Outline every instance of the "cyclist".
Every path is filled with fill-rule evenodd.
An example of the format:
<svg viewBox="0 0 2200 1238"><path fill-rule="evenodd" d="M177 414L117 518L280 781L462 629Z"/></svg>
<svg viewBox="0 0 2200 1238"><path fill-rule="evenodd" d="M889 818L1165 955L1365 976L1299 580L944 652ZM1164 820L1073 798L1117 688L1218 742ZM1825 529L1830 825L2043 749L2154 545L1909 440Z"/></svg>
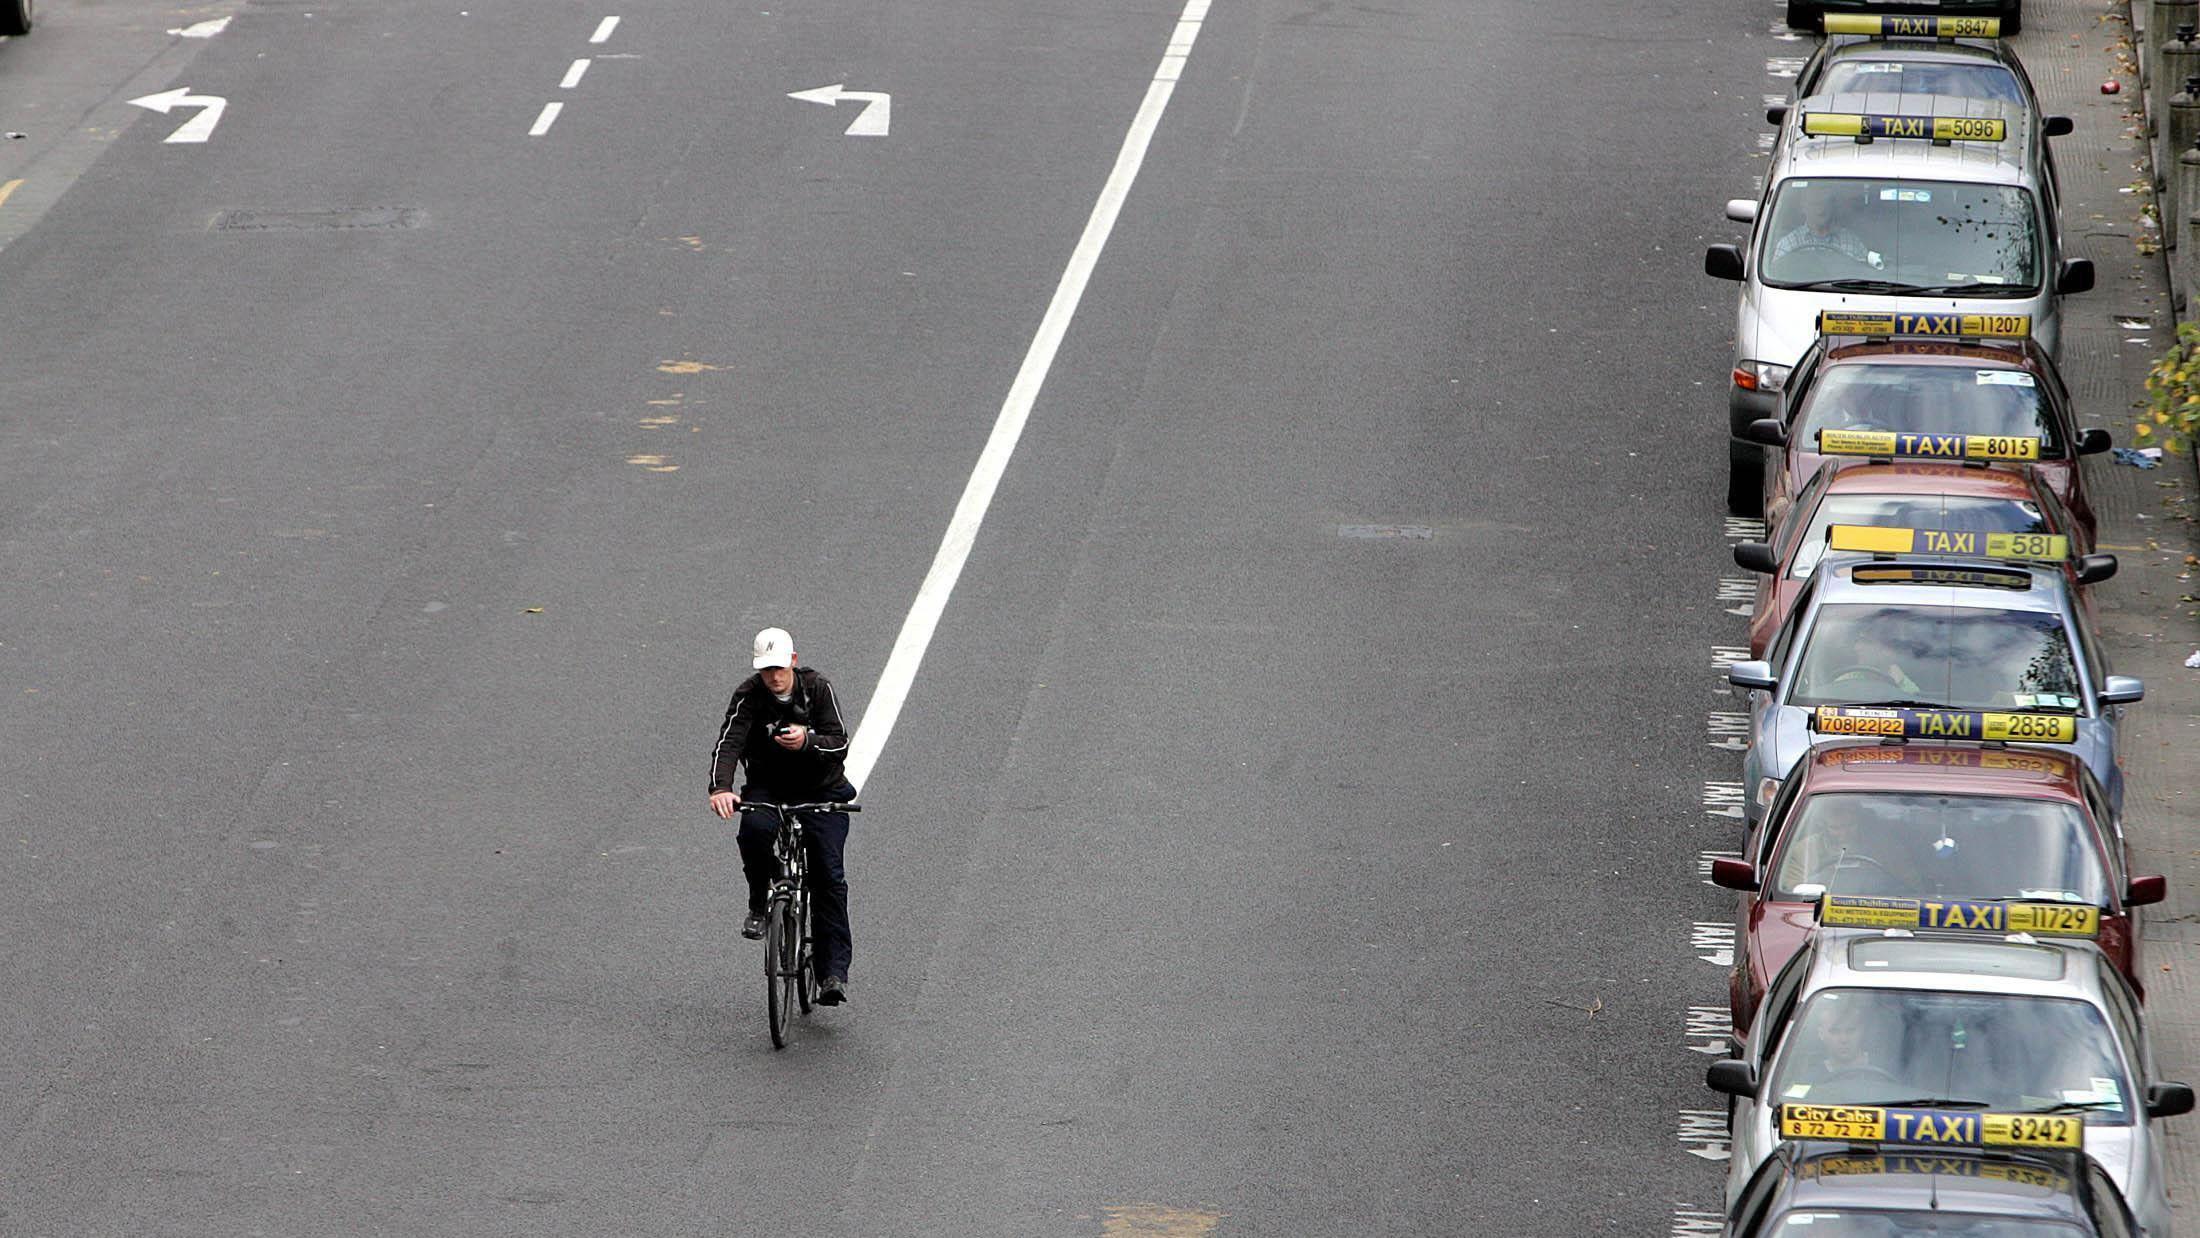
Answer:
<svg viewBox="0 0 2200 1238"><path fill-rule="evenodd" d="M735 688L714 750L709 802L716 815L729 820L741 811L738 842L748 889L748 910L741 935L753 940L765 934L767 890L778 870L771 845L779 823L775 813L741 809L744 798L783 803L854 800L856 792L842 768L849 739L830 682L818 671L800 666L788 631L769 626L756 634L752 654L754 673ZM842 853L851 824L848 813L805 813L803 817L812 900L818 1004L832 1006L845 1001L852 946ZM747 779L735 793L736 766L746 762Z"/></svg>

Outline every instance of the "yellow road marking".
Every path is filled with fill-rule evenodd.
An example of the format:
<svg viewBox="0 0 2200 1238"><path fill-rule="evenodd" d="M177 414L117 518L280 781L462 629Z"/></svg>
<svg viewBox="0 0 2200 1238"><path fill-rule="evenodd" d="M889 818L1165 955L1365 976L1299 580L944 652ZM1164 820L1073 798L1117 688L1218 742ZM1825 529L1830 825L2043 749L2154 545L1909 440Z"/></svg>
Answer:
<svg viewBox="0 0 2200 1238"><path fill-rule="evenodd" d="M2105 543L2097 543L2097 549L2124 551L2140 551L2148 548L2142 546ZM0 201L4 201L4 197L0 197Z"/></svg>
<svg viewBox="0 0 2200 1238"><path fill-rule="evenodd" d="M13 192L24 183L24 179L18 178L0 184L0 205L4 205Z"/></svg>
<svg viewBox="0 0 2200 1238"><path fill-rule="evenodd" d="M1146 1236L1153 1238L1205 1238L1213 1233L1225 1214L1210 1211L1174 1208L1155 1204L1130 1204L1104 1207L1102 1233L1110 1238Z"/></svg>
<svg viewBox="0 0 2200 1238"><path fill-rule="evenodd" d="M680 360L667 360L659 363L656 368L660 373L688 375L723 370L722 366L686 359Z"/></svg>

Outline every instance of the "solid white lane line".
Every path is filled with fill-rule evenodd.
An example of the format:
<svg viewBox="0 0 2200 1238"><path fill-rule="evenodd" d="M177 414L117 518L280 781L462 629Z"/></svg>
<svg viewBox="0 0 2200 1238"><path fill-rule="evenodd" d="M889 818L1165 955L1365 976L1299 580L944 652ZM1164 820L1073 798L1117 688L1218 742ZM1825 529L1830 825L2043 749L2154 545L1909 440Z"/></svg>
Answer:
<svg viewBox="0 0 2200 1238"><path fill-rule="evenodd" d="M529 131L529 136L541 136L547 133L562 110L563 104L559 102L550 102L545 105Z"/></svg>
<svg viewBox="0 0 2200 1238"><path fill-rule="evenodd" d="M619 16L614 15L604 17L588 41L593 44L603 44L609 39L621 20Z"/></svg>
<svg viewBox="0 0 2200 1238"><path fill-rule="evenodd" d="M897 721L922 660L1055 357L1173 93L1174 83L1210 0L1189 0L1171 43L1132 122L1116 160L1026 354L895 643L850 745L846 762L847 776L859 789L864 785Z"/></svg>
<svg viewBox="0 0 2200 1238"><path fill-rule="evenodd" d="M578 84L590 66L590 60L585 58L575 60L569 68L560 84L560 89L572 89Z"/></svg>

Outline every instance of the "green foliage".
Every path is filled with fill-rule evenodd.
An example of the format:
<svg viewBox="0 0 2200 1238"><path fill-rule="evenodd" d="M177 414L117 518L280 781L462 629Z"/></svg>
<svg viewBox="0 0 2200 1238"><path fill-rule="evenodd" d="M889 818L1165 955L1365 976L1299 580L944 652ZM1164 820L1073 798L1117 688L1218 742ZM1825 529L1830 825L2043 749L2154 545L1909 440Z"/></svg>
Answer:
<svg viewBox="0 0 2200 1238"><path fill-rule="evenodd" d="M2200 323L2186 322L2178 325L2176 342L2170 350L2154 362L2145 383L2147 397L2134 433L2142 443L2159 444L2169 450L2180 451L2189 447L2200 432Z"/></svg>

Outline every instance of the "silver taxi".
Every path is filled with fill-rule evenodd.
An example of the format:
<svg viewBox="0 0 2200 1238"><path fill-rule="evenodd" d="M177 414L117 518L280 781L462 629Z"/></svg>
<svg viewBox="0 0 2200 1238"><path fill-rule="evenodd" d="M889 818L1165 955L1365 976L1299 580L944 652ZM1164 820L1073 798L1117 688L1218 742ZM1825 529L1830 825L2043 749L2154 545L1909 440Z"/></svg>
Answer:
<svg viewBox="0 0 2200 1238"><path fill-rule="evenodd" d="M2104 1170L2129 1202L2144 1233L2166 1234L2170 1225L2159 1120L2191 1111L2192 1088L2159 1078L2134 994L2104 954L2090 940L2052 936L2036 924L2082 914L2079 909L2021 904L1934 904L1908 900L1856 899L1877 919L1898 902L1922 909L1915 928L1820 928L1770 983L1763 1011L1737 1057L1712 1064L1706 1084L1732 1097L1728 1208L1781 1142L1782 1107L1805 1107L1837 1117L1922 1110L1976 1114L1989 1122L2064 1129ZM1921 927L1948 922L1952 921L1981 928ZM2026 931L2008 931L2023 918Z"/></svg>
<svg viewBox="0 0 2200 1238"><path fill-rule="evenodd" d="M1762 486L1763 449L1746 435L1751 422L1773 416L1790 370L1815 337L1819 314L1870 311L2024 317L2050 356L2059 355L2059 297L2091 289L2095 276L2090 261L2065 256L2058 220L2059 204L2045 146L2045 124L2026 103L1908 92L1898 90L1814 94L1789 113L1762 199L1729 201L1727 217L1754 225L1748 245L1716 244L1705 251L1705 273L1741 283L1730 386L1729 496L1742 511Z"/></svg>
<svg viewBox="0 0 2200 1238"><path fill-rule="evenodd" d="M1731 664L1728 682L1750 692L1751 740L1745 755L1745 808L1753 828L1816 736L1961 739L2052 745L2074 752L2100 779L2113 807L2121 811L2124 778L2115 757L2121 707L2144 699L2144 684L2134 677L2111 675L2072 579L2059 564L2067 560L2067 540L2032 537L2057 549L2028 559L1991 557L1993 536L1936 530L1858 529L1835 524L1828 529L1829 548L1760 660ZM1910 553L1847 550L1841 537L1854 535L1860 545L1908 535ZM1954 548L1956 541L1988 543L1967 555ZM1924 544L1945 547L1948 553L1916 553Z"/></svg>

